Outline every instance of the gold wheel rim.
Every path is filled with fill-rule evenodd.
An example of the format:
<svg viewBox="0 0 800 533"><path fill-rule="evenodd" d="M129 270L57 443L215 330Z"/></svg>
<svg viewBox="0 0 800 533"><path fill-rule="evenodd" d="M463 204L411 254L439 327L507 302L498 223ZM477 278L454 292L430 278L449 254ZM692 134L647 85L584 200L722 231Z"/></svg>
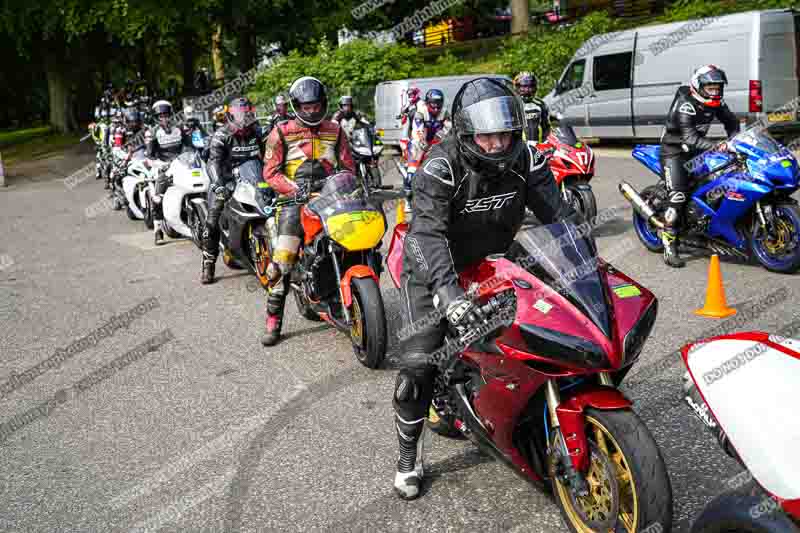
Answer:
<svg viewBox="0 0 800 533"><path fill-rule="evenodd" d="M351 328L351 337L359 347L362 347L363 339L363 330L362 315L358 301L354 294L352 300L353 318Z"/></svg>
<svg viewBox="0 0 800 533"><path fill-rule="evenodd" d="M628 533L634 533L639 517L638 495L633 477L627 460L619 445L608 430L595 418L587 415L586 420L587 438L597 446L592 454L589 470L586 477L589 488L589 496L575 498L581 505L584 516L600 516L614 507L613 497L617 499L617 523L622 525ZM556 489L557 495L572 526L580 533L597 533L583 522L579 512L573 507L570 490L556 478ZM616 495L608 490L612 483L606 477L608 469L597 457L597 453L603 454L615 472ZM609 533L614 533L615 529L608 529Z"/></svg>
<svg viewBox="0 0 800 533"><path fill-rule="evenodd" d="M777 221L776 226L778 231L775 240L764 239L763 242L764 246L770 254L777 254L785 248L792 232L792 228L790 228L786 221L781 218Z"/></svg>

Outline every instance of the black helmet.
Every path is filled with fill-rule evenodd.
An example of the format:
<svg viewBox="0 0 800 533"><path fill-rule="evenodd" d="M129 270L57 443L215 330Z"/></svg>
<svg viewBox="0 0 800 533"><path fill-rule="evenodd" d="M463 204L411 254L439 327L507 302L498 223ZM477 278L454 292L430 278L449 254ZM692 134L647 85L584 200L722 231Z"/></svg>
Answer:
<svg viewBox="0 0 800 533"><path fill-rule="evenodd" d="M141 124L142 120L141 113L136 107L131 106L124 109L125 123L130 127L137 127Z"/></svg>
<svg viewBox="0 0 800 533"><path fill-rule="evenodd" d="M328 109L328 101L325 87L318 79L306 76L298 79L291 85L289 92L292 109L299 121L307 126L315 126L320 124L324 120L327 115ZM312 113L304 113L301 108L301 104L309 104L312 103L320 103L320 110Z"/></svg>
<svg viewBox="0 0 800 533"><path fill-rule="evenodd" d="M233 134L242 134L248 130L255 122L255 108L252 102L246 97L233 98L225 107L225 117L229 130Z"/></svg>
<svg viewBox="0 0 800 533"><path fill-rule="evenodd" d="M352 96L348 95L345 95L340 97L339 102L339 106L340 110L344 105L353 105L353 100Z"/></svg>
<svg viewBox="0 0 800 533"><path fill-rule="evenodd" d="M535 96L538 85L537 79L533 73L529 71L522 71L513 79L514 87L518 94L524 98L527 97Z"/></svg>
<svg viewBox="0 0 800 533"><path fill-rule="evenodd" d="M441 90L437 89L430 89L426 94L425 98L425 102L429 112L434 114L438 114L442 109L444 105L444 94Z"/></svg>
<svg viewBox="0 0 800 533"><path fill-rule="evenodd" d="M453 108L453 128L460 151L473 165L490 174L504 171L519 158L526 146L522 137L522 133L525 122L523 105L519 97L506 85L497 80L485 77L475 79L464 84L454 99ZM489 154L477 145L474 139L474 135L501 133L512 133L512 141L508 148L502 152Z"/></svg>
<svg viewBox="0 0 800 533"><path fill-rule="evenodd" d="M691 79L690 84L690 92L699 102L706 106L713 107L719 107L723 100L724 87L728 82L727 78L723 70L713 65L707 65L696 70ZM710 85L718 85L719 89L718 94L710 94L706 87Z"/></svg>

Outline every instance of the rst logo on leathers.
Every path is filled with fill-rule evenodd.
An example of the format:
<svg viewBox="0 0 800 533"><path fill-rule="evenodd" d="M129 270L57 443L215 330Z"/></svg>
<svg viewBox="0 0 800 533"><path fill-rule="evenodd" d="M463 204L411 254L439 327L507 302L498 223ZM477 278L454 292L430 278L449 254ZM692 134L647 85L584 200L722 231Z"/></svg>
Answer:
<svg viewBox="0 0 800 533"><path fill-rule="evenodd" d="M517 195L517 191L513 191L513 192L490 196L467 201L466 206L462 209L461 213L466 213L479 212L502 208L506 203Z"/></svg>

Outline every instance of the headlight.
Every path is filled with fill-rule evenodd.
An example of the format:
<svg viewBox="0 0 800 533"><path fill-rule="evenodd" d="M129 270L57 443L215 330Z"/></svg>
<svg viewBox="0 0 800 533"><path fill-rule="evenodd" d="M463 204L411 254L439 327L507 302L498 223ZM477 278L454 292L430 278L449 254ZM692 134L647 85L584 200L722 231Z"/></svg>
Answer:
<svg viewBox="0 0 800 533"><path fill-rule="evenodd" d="M258 205L256 201L255 194L256 193L255 189L251 184L244 182L239 182L236 187L233 197L241 203L245 203L249 205Z"/></svg>

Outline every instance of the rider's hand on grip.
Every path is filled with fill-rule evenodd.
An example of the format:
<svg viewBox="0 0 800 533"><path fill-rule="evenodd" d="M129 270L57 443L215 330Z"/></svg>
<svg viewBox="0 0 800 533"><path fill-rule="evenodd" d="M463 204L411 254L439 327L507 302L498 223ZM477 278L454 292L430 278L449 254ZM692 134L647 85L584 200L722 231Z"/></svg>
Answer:
<svg viewBox="0 0 800 533"><path fill-rule="evenodd" d="M459 289L460 294L446 303L445 312L445 316L450 324L462 335L467 332L478 327L486 321L486 317L479 305L474 302L471 294Z"/></svg>

